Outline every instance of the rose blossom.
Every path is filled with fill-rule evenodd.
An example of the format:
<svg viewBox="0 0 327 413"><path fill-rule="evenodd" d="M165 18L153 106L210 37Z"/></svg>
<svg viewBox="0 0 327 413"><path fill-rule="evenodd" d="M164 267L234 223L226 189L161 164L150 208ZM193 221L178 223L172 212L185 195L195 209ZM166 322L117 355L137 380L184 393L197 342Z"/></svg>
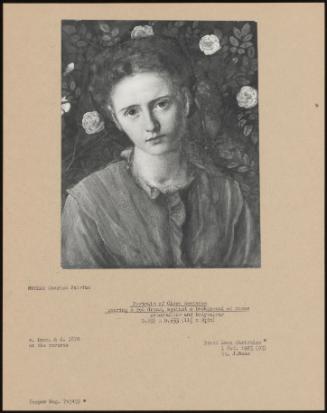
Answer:
<svg viewBox="0 0 327 413"><path fill-rule="evenodd" d="M243 86L240 90L236 97L239 107L245 108L248 109L253 108L257 103L258 99L258 95L257 90L249 86Z"/></svg>
<svg viewBox="0 0 327 413"><path fill-rule="evenodd" d="M69 102L68 101L66 97L63 97L61 101L61 115L63 115L65 113L69 112L69 111L71 108L71 103Z"/></svg>
<svg viewBox="0 0 327 413"><path fill-rule="evenodd" d="M104 123L100 118L100 114L96 111L91 111L93 112L88 112L83 115L82 124L82 125L84 129L87 134L94 134L99 132L103 130L104 128Z"/></svg>
<svg viewBox="0 0 327 413"><path fill-rule="evenodd" d="M75 65L72 61L72 63L69 63L66 68L64 72L64 76L73 71L75 67Z"/></svg>
<svg viewBox="0 0 327 413"><path fill-rule="evenodd" d="M147 25L141 26L135 26L132 31L131 33L131 37L132 39L148 37L154 35L154 32L152 26Z"/></svg>
<svg viewBox="0 0 327 413"><path fill-rule="evenodd" d="M199 47L202 52L206 55L211 55L217 52L221 47L219 39L217 36L212 34L213 35L206 35L201 38L199 43Z"/></svg>

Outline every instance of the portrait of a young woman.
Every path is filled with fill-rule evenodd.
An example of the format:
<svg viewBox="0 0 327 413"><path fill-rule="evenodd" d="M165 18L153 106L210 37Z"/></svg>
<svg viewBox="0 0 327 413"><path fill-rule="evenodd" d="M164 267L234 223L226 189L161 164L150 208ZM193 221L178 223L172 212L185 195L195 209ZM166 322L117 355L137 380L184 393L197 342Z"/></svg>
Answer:
<svg viewBox="0 0 327 413"><path fill-rule="evenodd" d="M257 223L238 182L209 160L200 161L190 155L189 146L190 126L188 121L194 102L192 91L194 76L186 55L175 39L159 35L131 38L114 46L111 52L95 60L94 69L89 80L89 90L102 113L114 123L118 131L126 136L130 143L120 154L120 158L93 172L68 189L62 214L62 268L201 268L256 267L260 266L259 244Z"/></svg>

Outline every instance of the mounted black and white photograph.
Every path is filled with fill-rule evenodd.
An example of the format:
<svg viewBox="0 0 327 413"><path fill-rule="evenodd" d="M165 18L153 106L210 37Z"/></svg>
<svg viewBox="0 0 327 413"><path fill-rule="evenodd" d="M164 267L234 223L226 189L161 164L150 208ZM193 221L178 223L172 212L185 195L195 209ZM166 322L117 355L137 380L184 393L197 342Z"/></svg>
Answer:
<svg viewBox="0 0 327 413"><path fill-rule="evenodd" d="M258 108L259 102L257 41L257 24L253 21L198 21L62 20L62 96L61 100L62 158L61 264L63 269L126 268L254 268L261 266L260 245L259 136Z"/></svg>

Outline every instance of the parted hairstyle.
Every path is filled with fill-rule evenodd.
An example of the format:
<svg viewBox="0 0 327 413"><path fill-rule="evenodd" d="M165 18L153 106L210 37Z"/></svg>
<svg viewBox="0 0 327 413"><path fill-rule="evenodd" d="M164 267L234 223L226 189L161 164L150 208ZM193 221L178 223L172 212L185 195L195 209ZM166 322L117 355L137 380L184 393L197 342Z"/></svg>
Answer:
<svg viewBox="0 0 327 413"><path fill-rule="evenodd" d="M110 116L108 106L110 103L110 95L115 85L126 76L144 72L156 72L168 75L173 83L178 88L186 87L189 92L194 81L190 63L187 57L180 46L175 39L161 36L154 35L145 38L131 39L101 53L95 60L91 68L91 77L89 85L89 89L94 101L103 114Z"/></svg>

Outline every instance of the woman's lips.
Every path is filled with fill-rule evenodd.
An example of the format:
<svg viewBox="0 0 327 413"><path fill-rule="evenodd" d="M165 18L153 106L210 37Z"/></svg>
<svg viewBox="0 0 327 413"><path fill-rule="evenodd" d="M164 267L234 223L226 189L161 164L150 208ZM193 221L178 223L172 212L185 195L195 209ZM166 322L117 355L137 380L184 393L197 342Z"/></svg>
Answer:
<svg viewBox="0 0 327 413"><path fill-rule="evenodd" d="M146 138L146 142L149 142L158 140L164 137L164 135L160 135L158 136L151 137L147 139Z"/></svg>

